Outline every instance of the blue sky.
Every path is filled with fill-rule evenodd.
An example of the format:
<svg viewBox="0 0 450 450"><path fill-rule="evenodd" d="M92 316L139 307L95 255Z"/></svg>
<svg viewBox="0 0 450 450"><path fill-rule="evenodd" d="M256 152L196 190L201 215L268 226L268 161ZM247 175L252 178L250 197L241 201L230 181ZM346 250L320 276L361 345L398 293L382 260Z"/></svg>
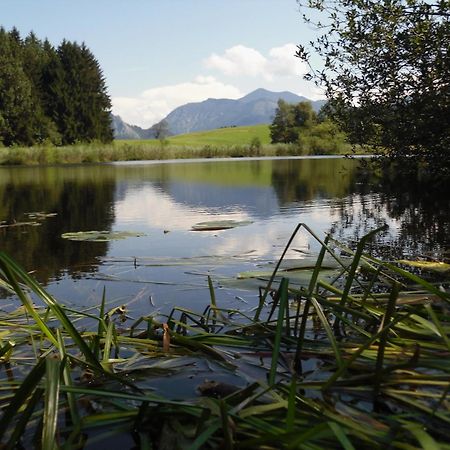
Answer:
<svg viewBox="0 0 450 450"><path fill-rule="evenodd" d="M296 44L306 42L314 36L314 32L303 24L296 0L131 0L127 2L116 0L0 0L0 25L8 29L15 25L24 37L32 30L41 38L46 37L56 46L63 38L86 43L98 60L103 70L113 104L113 111L129 123L147 127L159 120L177 106L192 101L200 101L210 97L219 98L238 98L259 87L277 91L288 90L310 98L318 98L320 94L315 87L301 79L306 69L298 59L293 56Z"/></svg>

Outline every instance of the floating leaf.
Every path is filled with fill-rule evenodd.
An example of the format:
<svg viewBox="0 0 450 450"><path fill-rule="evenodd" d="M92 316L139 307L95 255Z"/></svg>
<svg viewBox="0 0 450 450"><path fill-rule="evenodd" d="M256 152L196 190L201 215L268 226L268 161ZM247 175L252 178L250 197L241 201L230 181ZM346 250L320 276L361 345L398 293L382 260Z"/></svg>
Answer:
<svg viewBox="0 0 450 450"><path fill-rule="evenodd" d="M114 240L118 240L125 239L129 237L138 237L145 236L144 233L125 231L81 231L79 232L72 232L64 233L60 236L64 239L75 241L105 242Z"/></svg>
<svg viewBox="0 0 450 450"><path fill-rule="evenodd" d="M421 269L433 271L441 273L450 272L450 264L442 262L430 261L421 261L403 260L399 260L396 262L413 267L416 267Z"/></svg>
<svg viewBox="0 0 450 450"><path fill-rule="evenodd" d="M6 223L2 222L0 225L0 228L10 228L14 227L31 226L39 226L42 224L41 223L33 221L28 221L26 222L20 222Z"/></svg>
<svg viewBox="0 0 450 450"><path fill-rule="evenodd" d="M47 218L49 218L57 216L57 213L53 213L37 212L29 212L24 214L31 219L39 220L43 220Z"/></svg>
<svg viewBox="0 0 450 450"><path fill-rule="evenodd" d="M230 229L251 224L253 221L246 221L224 220L220 220L216 221L201 222L196 224L192 226L191 231L214 231Z"/></svg>

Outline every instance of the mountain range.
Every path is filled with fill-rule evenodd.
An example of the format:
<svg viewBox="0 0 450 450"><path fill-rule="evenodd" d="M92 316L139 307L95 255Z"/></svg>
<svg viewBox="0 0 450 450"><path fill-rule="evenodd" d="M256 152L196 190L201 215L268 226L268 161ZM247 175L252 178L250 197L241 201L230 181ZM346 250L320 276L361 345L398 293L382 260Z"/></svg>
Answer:
<svg viewBox="0 0 450 450"><path fill-rule="evenodd" d="M151 139L157 137L158 130L161 129L161 122L164 122L169 135L174 135L227 127L263 124L270 124L274 117L278 100L281 99L289 103L298 103L304 101L311 101L313 108L317 111L325 104L325 100L312 101L288 91L274 92L263 89L258 89L237 100L227 99L214 99L210 98L202 102L190 103L178 107L171 112L160 122L147 129L134 125L127 124L118 116L112 116L115 139Z"/></svg>

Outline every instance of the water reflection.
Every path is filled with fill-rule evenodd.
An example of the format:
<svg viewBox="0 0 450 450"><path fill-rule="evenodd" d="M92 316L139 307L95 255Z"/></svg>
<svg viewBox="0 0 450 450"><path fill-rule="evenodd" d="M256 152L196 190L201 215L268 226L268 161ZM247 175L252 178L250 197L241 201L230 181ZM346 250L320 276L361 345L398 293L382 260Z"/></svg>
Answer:
<svg viewBox="0 0 450 450"><path fill-rule="evenodd" d="M56 213L43 221L37 226L17 226L0 228L0 249L11 255L29 270L35 270L40 281L45 282L52 278L59 278L65 270L77 277L82 272L95 270L97 257L107 254L107 244L100 243L94 247L85 243L75 245L60 238L62 233L73 230L111 229L114 219L112 208L115 183L111 178L102 179L100 168L85 170L72 168L66 171L54 168L42 169L15 168L1 170L0 187L0 220L10 224L17 222L29 221L29 213L35 212Z"/></svg>
<svg viewBox="0 0 450 450"><path fill-rule="evenodd" d="M442 182L438 184L433 180L407 176L387 171L376 175L371 170L359 170L354 184L350 185L349 197L345 200L340 199L337 203L339 210L339 220L333 225L333 230L338 237L351 236L354 242L370 230L387 222L395 230L376 237L369 250L386 258L399 258L403 256L442 258L450 256L448 252L450 245L450 198L448 194L450 186L446 183Z"/></svg>
<svg viewBox="0 0 450 450"><path fill-rule="evenodd" d="M372 173L358 171L358 160L324 158L326 159L182 162L166 164L105 165L70 167L24 168L0 168L0 220L9 223L26 220L26 213L37 211L57 214L42 221L40 226L0 228L0 247L19 261L28 270L36 270L36 276L57 291L66 292L70 279L96 278L95 289L109 277L118 273L104 262L109 258L189 257L209 255L227 257L250 254L249 259L276 259L298 221L306 223L320 235L331 230L339 237L353 241L380 224L387 222L392 228L376 241L377 249L398 256L402 253L438 251L443 252L448 246L449 227L448 200L444 193L437 195L412 183L377 177ZM63 232L81 230L126 230L144 232L146 237L107 243L89 243L65 241L60 237ZM191 227L198 222L226 219L252 221L251 225L221 232L191 232ZM191 283L186 271L154 269L150 272L141 270L138 277ZM294 243L296 250L315 250L314 242L303 232ZM130 286L115 284L114 291L126 297ZM137 277L139 271L127 266L127 278ZM170 295L164 290L164 296L170 301L177 296L175 287ZM236 273L237 267L228 267L228 274ZM86 299L90 296L83 292L78 297Z"/></svg>

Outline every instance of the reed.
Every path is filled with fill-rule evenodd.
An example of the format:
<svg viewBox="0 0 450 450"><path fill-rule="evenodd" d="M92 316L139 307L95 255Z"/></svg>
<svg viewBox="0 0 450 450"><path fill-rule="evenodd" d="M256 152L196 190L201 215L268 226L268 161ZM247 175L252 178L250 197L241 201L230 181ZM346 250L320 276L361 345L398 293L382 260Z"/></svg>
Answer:
<svg viewBox="0 0 450 450"><path fill-rule="evenodd" d="M224 144L208 144L186 145L175 142L166 144L156 141L116 141L110 144L94 143L65 146L60 147L45 145L30 147L0 147L0 165L44 165L104 163L122 161L168 160L206 158L274 157L279 156L293 156L335 154L348 154L353 151L348 144L336 146L334 143L332 152L327 147L310 149L304 145L294 144L263 144L256 146L250 143Z"/></svg>
<svg viewBox="0 0 450 450"><path fill-rule="evenodd" d="M450 321L448 312L449 294L427 280L391 262L387 263L365 254L363 243L354 251L328 238L321 242L322 248L309 285L305 288L298 288L278 276L279 264L261 290L274 292L271 305L266 293L253 319L247 312L223 308L217 303L212 280L208 280L210 303L202 313L176 307L160 324L151 316L140 318L119 333L106 308L105 294L97 315L66 309L10 258L0 252L0 272L2 284L23 306L0 313L0 359L5 372L0 382L0 441L3 447L80 448L93 445L114 447L118 437L128 439L129 447L209 449L220 448L339 448L448 449L450 366ZM156 394L148 386L172 375L176 384L195 376L197 364L210 366L216 379L197 386L198 396L187 389L184 397L177 400ZM326 256L339 262L340 272L330 283L321 279L321 267ZM88 318L96 324L89 329L76 329L80 318ZM240 374L242 382L230 385L219 380ZM260 375L252 379L244 367L253 367ZM352 260L340 256L343 248L354 256Z"/></svg>

